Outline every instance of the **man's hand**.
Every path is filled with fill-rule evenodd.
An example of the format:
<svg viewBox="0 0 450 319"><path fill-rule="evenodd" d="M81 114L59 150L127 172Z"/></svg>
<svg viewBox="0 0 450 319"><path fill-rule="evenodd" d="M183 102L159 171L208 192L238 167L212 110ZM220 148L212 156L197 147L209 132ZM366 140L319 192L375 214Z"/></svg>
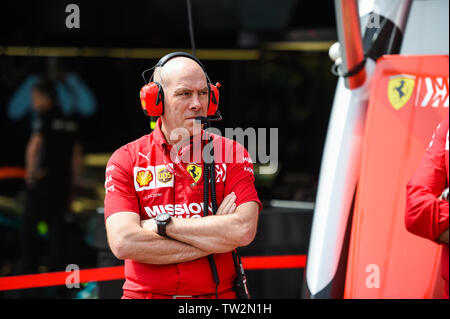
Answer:
<svg viewBox="0 0 450 319"><path fill-rule="evenodd" d="M449 200L449 188L447 187L438 198L442 200L450 201Z"/></svg>
<svg viewBox="0 0 450 319"><path fill-rule="evenodd" d="M157 226L153 218L149 219L143 220L142 219L140 223L142 228L152 231L156 233L157 233Z"/></svg>
<svg viewBox="0 0 450 319"><path fill-rule="evenodd" d="M236 196L234 192L233 192L229 194L223 199L223 200L216 213L216 215L225 215L232 214L235 212L236 208L235 199L236 201Z"/></svg>
<svg viewBox="0 0 450 319"><path fill-rule="evenodd" d="M449 243L449 230L448 228L443 232L441 234L437 239L437 241L441 243L446 244L448 245Z"/></svg>
<svg viewBox="0 0 450 319"><path fill-rule="evenodd" d="M189 218L191 219L176 218L167 225L166 231L168 237L196 247L201 250L211 253L224 253L232 251L237 247L248 246L253 240L256 233L259 208L257 202L252 201L241 204L233 209L234 198L231 194L221 208L221 215L211 215L201 218Z"/></svg>

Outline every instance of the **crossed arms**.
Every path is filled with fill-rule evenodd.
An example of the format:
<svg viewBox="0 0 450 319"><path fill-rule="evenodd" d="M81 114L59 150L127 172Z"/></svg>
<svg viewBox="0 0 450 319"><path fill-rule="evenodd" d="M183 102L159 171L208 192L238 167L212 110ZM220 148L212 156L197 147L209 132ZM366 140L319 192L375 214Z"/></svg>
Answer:
<svg viewBox="0 0 450 319"><path fill-rule="evenodd" d="M167 237L160 236L157 232L157 228L153 219L141 221L140 216L134 212L121 212L113 214L107 218L106 223L107 236L110 247L114 255L119 259L129 259L143 263L156 264L172 264L194 260L211 254L228 252L238 247L245 246L252 242L256 234L258 215L258 204L254 202L243 203L237 207L235 203L236 196L232 193L225 197L218 210L216 215L199 218L184 219L180 218L173 218L166 228Z"/></svg>

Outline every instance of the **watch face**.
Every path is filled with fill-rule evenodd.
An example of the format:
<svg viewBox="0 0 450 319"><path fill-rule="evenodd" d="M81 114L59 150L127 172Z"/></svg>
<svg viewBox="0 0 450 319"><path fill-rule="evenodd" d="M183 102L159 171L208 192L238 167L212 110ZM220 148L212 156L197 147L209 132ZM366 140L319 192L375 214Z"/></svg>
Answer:
<svg viewBox="0 0 450 319"><path fill-rule="evenodd" d="M156 220L159 222L164 222L168 221L171 217L169 214L165 213L161 213L156 216Z"/></svg>

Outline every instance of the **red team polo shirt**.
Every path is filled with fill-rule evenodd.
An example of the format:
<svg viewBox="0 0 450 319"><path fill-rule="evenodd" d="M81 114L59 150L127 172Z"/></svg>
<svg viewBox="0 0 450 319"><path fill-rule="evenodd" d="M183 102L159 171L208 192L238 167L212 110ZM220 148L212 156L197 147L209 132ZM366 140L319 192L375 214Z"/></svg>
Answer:
<svg viewBox="0 0 450 319"><path fill-rule="evenodd" d="M106 167L105 182L105 220L114 213L127 211L139 214L142 220L153 218L158 214L165 212L170 214L173 218L199 218L203 216L203 162L194 156L193 145L199 145L192 142L176 152L166 141L160 129L161 122L159 118L154 131L118 149L111 157ZM167 295L202 295L215 293L215 286L207 256L193 261L166 265L145 264L131 260L125 260L125 281L123 289L139 292L157 293ZM212 135L214 142L217 203L219 207L225 195L232 192L236 193L236 206L252 201L258 202L260 212L262 205L258 198L254 183L253 165L248 153L242 145L224 137ZM231 252L228 253L214 254L220 281L218 293L232 289L236 274ZM212 210L210 199L209 210L210 215Z"/></svg>
<svg viewBox="0 0 450 319"><path fill-rule="evenodd" d="M407 186L407 193L405 223L408 230L417 235L435 241L439 235L449 227L449 203L445 200L438 199L444 189L449 186L449 119L448 112L443 121L439 124L433 137L417 170ZM448 244L442 244L441 266L442 276L446 283L444 294L444 298L449 298L449 248Z"/></svg>

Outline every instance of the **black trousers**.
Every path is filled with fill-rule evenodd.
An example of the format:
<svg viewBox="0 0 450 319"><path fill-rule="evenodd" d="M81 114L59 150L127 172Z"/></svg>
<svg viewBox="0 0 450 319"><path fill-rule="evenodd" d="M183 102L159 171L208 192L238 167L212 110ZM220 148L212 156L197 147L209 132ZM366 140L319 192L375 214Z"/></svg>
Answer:
<svg viewBox="0 0 450 319"><path fill-rule="evenodd" d="M69 207L69 184L67 180L62 179L55 181L49 178L45 178L29 186L25 207L23 214L21 232L21 273L25 274L30 273L35 273L42 260L50 271L65 271L65 259L66 253L65 249L67 238L65 238L66 230L65 215ZM37 226L40 221L45 221L48 226L48 236L45 245L41 245L43 241L40 237L37 230ZM41 250L43 247L47 247L49 252Z"/></svg>

